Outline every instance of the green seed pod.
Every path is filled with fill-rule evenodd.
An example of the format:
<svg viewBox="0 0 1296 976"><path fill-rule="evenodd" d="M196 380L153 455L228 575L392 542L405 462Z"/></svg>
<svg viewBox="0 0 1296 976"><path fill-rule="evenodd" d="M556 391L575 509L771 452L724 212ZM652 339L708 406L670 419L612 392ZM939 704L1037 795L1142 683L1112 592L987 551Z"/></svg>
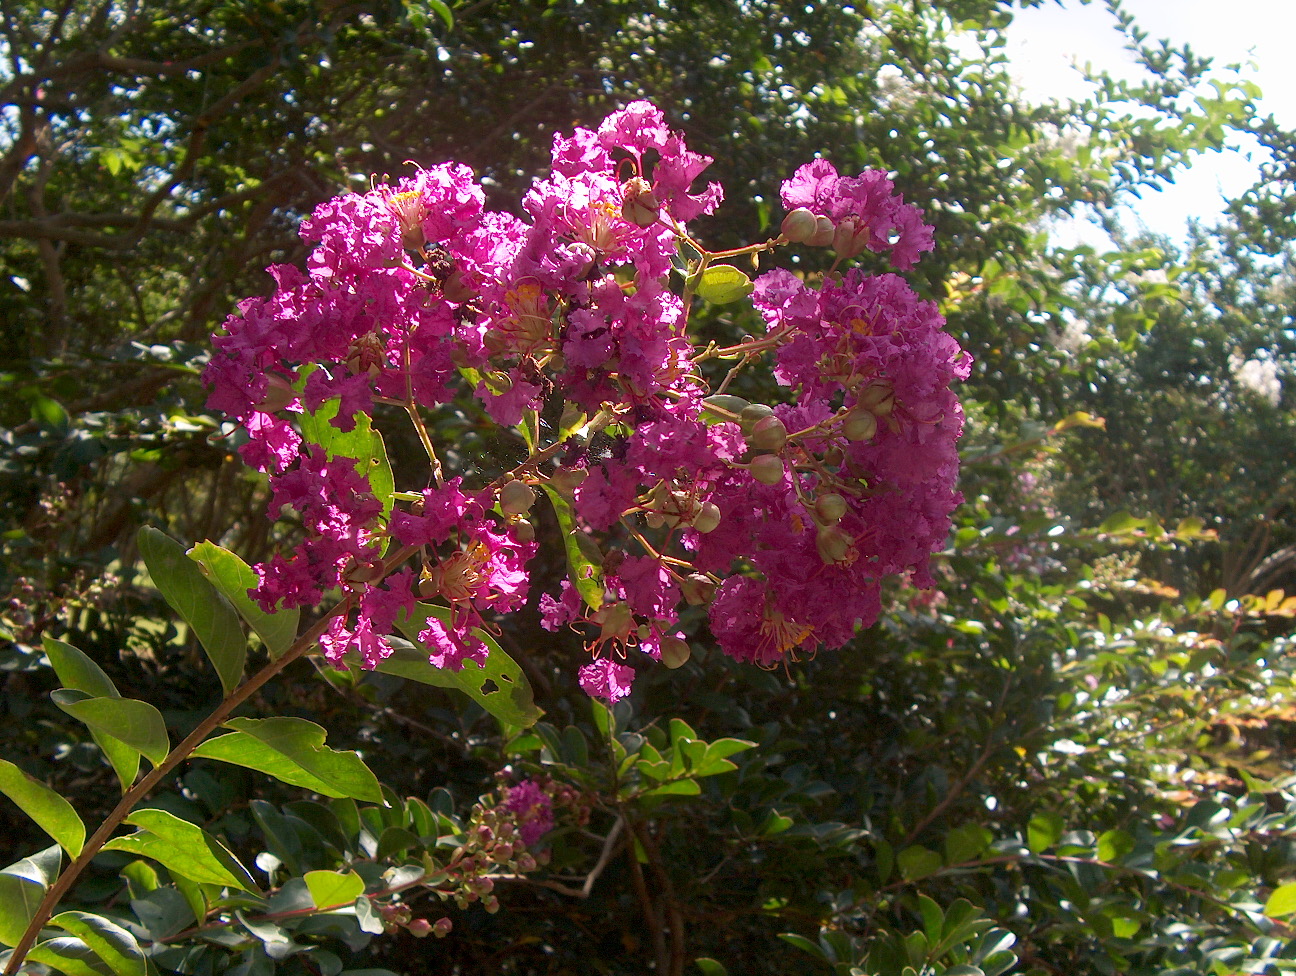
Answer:
<svg viewBox="0 0 1296 976"><path fill-rule="evenodd" d="M534 525L529 521L525 519L520 519L511 523L514 529L514 533L519 542L524 544L528 544L535 541L536 535L536 530Z"/></svg>

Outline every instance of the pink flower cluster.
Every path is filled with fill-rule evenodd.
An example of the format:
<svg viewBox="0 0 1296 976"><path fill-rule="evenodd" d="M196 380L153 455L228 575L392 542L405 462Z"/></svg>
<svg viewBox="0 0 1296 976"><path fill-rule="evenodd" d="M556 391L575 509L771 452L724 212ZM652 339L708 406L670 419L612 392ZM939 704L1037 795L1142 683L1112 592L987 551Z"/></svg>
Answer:
<svg viewBox="0 0 1296 976"><path fill-rule="evenodd" d="M594 659L581 669L580 682L590 694L613 701L629 693L635 669L625 661L633 648L674 668L689 656L678 618L683 604L709 605L712 632L726 654L768 667L820 645L839 646L878 616L882 579L905 572L926 586L928 555L943 544L953 506L962 415L950 385L968 374L969 359L946 333L934 304L920 301L898 276L835 271L817 280L774 269L755 280L754 300L767 332L728 349L699 348L688 334L692 287L677 295L669 277L692 219L719 206L721 187L697 182L711 159L691 152L650 103L635 102L599 126L554 138L552 170L522 200L526 219L484 209L484 194L466 167L446 163L361 195L349 193L319 206L300 230L315 245L305 270L276 266L274 295L245 301L227 321L206 374L211 406L237 420L247 434L242 456L272 480L271 518L290 508L307 531L304 544L257 567L256 599L265 607L309 605L341 587L353 593L351 612L334 618L322 645L339 666L352 652L369 668L391 652L386 636L421 597L440 605L419 637L436 665L454 669L486 657L482 628L526 604L535 531L526 516L542 487L564 499L598 557L572 564L573 578L538 601L547 628L585 627ZM429 441L430 488L393 494L376 488L368 461L304 439L293 419L336 401L337 432L367 431L376 404L403 408L426 440L423 415L463 396L474 396L498 425L517 428L530 453L507 475L476 488L445 476ZM802 167L782 188L789 216L779 237L719 257L763 254L792 242L833 247L839 263L866 251L885 252L903 269L932 247L931 230L881 172L843 178L824 160ZM768 406L713 394L701 364L718 356L746 367L767 353L790 402ZM537 421L540 412L575 419L555 431Z"/></svg>

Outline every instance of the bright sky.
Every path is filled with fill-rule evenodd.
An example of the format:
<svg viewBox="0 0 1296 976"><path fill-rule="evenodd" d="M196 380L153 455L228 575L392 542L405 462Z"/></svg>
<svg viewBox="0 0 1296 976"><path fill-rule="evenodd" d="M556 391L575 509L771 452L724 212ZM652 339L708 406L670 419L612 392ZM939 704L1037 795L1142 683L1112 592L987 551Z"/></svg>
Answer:
<svg viewBox="0 0 1296 976"><path fill-rule="evenodd" d="M1217 69L1233 62L1247 66L1245 75L1262 88L1261 115L1273 113L1283 125L1296 128L1296 60L1290 52L1296 33L1296 5L1287 0L1177 0L1124 0L1123 7L1148 34L1147 44L1168 38L1173 46L1191 45L1195 54L1212 58ZM1008 52L1027 99L1035 103L1055 97L1084 96L1087 87L1073 64L1091 62L1094 68L1135 79L1139 70L1124 46L1114 18L1101 0L1084 5L1077 0L1050 1L1040 7L1016 12L1008 37ZM1253 143L1232 152L1205 154L1162 193L1148 192L1134 207L1136 218L1154 232L1182 237L1189 216L1211 223L1223 209L1225 197L1238 194L1253 184L1259 150Z"/></svg>

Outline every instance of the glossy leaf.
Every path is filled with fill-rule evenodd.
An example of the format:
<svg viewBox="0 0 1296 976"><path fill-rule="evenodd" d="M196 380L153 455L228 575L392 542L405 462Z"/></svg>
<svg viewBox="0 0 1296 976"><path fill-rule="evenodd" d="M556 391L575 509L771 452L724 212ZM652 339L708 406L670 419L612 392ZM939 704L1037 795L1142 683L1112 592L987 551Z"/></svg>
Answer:
<svg viewBox="0 0 1296 976"><path fill-rule="evenodd" d="M28 956L29 960L41 963L67 976L114 976L115 970L95 953L94 949L78 938L61 937L42 942L33 947Z"/></svg>
<svg viewBox="0 0 1296 976"><path fill-rule="evenodd" d="M66 911L51 918L50 923L67 931L87 945L117 976L145 976L146 970L145 956L133 935L128 931L107 918L79 911Z"/></svg>
<svg viewBox="0 0 1296 976"><path fill-rule="evenodd" d="M1284 917L1296 913L1296 883L1288 883L1280 886L1273 891L1266 900L1264 908L1264 914L1272 918Z"/></svg>
<svg viewBox="0 0 1296 976"><path fill-rule="evenodd" d="M223 724L234 731L205 741L194 750L193 757L212 759L261 771L281 781L332 797L351 797L372 802L383 802L378 781L355 752L331 750L324 745L326 734L325 728L307 720L291 717L276 717L267 719L233 718Z"/></svg>
<svg viewBox="0 0 1296 976"><path fill-rule="evenodd" d="M197 563L202 573L226 598L243 619L263 641L271 657L278 658L290 647L297 635L300 613L299 608L283 609L269 615L250 597L248 591L256 586L258 581L255 571L234 553L211 542L202 542L189 549L188 556Z"/></svg>
<svg viewBox="0 0 1296 976"><path fill-rule="evenodd" d="M170 745L162 715L155 707L143 701L121 698L95 698L70 689L60 689L51 693L51 698L59 708L81 721L93 730L116 739L145 756L155 765L159 765L169 753Z"/></svg>
<svg viewBox="0 0 1296 976"><path fill-rule="evenodd" d="M364 881L353 871L344 873L324 870L305 872L304 879L316 907L320 909L326 909L344 905L350 906L364 891Z"/></svg>
<svg viewBox="0 0 1296 976"><path fill-rule="evenodd" d="M470 661L459 671L436 668L428 661L429 651L417 643L417 636L430 615L444 621L449 619L449 609L419 602L413 615L399 618L396 627L413 642L412 648L397 644L394 653L379 664L378 671L441 687L457 689L464 692L503 724L515 728L531 726L543 714L534 704L532 689L520 666L505 653L488 633L478 630L473 633L486 644L489 654L485 667L481 667Z"/></svg>
<svg viewBox="0 0 1296 976"><path fill-rule="evenodd" d="M85 827L72 805L58 793L24 772L12 763L0 758L0 791L6 795L75 859L80 853L85 839Z"/></svg>
<svg viewBox="0 0 1296 976"><path fill-rule="evenodd" d="M356 753L324 747L325 729L303 718L280 717L276 718L232 718L223 725L236 731L206 741L193 751L193 757L226 762L260 771L282 782L334 797L348 796L373 802L383 802L377 779Z"/></svg>
<svg viewBox="0 0 1296 976"><path fill-rule="evenodd" d="M168 603L191 627L216 670L226 696L242 681L247 644L237 613L232 605L206 577L180 544L156 529L145 526L137 534L137 543L154 585L160 590Z"/></svg>
<svg viewBox="0 0 1296 976"><path fill-rule="evenodd" d="M256 893L258 889L247 869L213 836L199 827L160 809L135 810L124 822L142 828L134 834L112 839L104 846L104 850L118 850L150 858L160 863L170 871L197 882L217 884Z"/></svg>
<svg viewBox="0 0 1296 976"><path fill-rule="evenodd" d="M61 847L55 845L0 870L0 945L16 946L33 917L45 892L57 876L62 864Z"/></svg>
<svg viewBox="0 0 1296 976"><path fill-rule="evenodd" d="M109 698L121 698L120 694L106 674L94 661L77 648L64 642L45 637L43 641L44 649L62 684L68 689L82 692L92 697ZM91 728L91 735L116 773L123 792L130 787L138 774L140 753L121 740Z"/></svg>

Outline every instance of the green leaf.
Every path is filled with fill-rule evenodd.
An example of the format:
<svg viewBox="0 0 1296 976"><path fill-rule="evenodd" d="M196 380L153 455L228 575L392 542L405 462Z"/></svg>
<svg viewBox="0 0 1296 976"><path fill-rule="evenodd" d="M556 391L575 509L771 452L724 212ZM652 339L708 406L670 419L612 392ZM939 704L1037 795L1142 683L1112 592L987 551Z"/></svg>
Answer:
<svg viewBox="0 0 1296 976"><path fill-rule="evenodd" d="M580 538L583 534L575 522L575 515L568 501L551 486L546 484L542 486L550 500L561 530L569 568L569 578L586 604L593 610L601 608L603 600L602 569L586 555L580 543Z"/></svg>
<svg viewBox="0 0 1296 976"><path fill-rule="evenodd" d="M1036 814L1028 824L1027 846L1032 853L1039 853L1056 844L1063 834L1065 827L1063 820L1058 814L1051 812Z"/></svg>
<svg viewBox="0 0 1296 976"><path fill-rule="evenodd" d="M907 880L916 880L933 874L940 870L943 864L940 854L919 845L914 845L900 852L897 856L897 862L901 876Z"/></svg>
<svg viewBox="0 0 1296 976"><path fill-rule="evenodd" d="M85 838L85 827L72 805L58 793L8 761L0 759L0 790L67 851L71 858L75 858L80 854Z"/></svg>
<svg viewBox="0 0 1296 976"><path fill-rule="evenodd" d="M712 304L720 305L732 303L750 295L754 289L754 284L744 272L733 266L720 264L709 266L702 274L696 285L695 292L699 298Z"/></svg>
<svg viewBox="0 0 1296 976"><path fill-rule="evenodd" d="M716 960L709 957L698 957L693 962L704 976L728 976L728 971L726 967Z"/></svg>
<svg viewBox="0 0 1296 976"><path fill-rule="evenodd" d="M154 528L145 526L137 534L137 543L154 585L160 590L168 603L192 628L217 672L225 694L229 694L241 682L247 649L247 643L236 611L230 603L205 576L179 543Z"/></svg>
<svg viewBox="0 0 1296 976"><path fill-rule="evenodd" d="M146 809L133 812L124 822L142 828L134 834L115 838L104 845L104 850L119 850L153 859L173 873L201 883L213 883L259 894L259 889L246 869L217 839L197 826L162 810Z"/></svg>
<svg viewBox="0 0 1296 976"><path fill-rule="evenodd" d="M107 918L78 911L67 911L50 918L50 924L63 928L91 948L116 976L146 976L146 966L144 954L133 935L128 931Z"/></svg>
<svg viewBox="0 0 1296 976"><path fill-rule="evenodd" d="M340 399L335 398L326 402L315 412L302 414L299 419L302 434L306 440L323 448L328 458L341 457L354 459L357 472L368 480L371 492L380 503L384 514L391 512L394 502L394 477L381 435L372 429L369 417L362 413L355 417L355 426L350 432L343 432L332 423L340 408Z"/></svg>
<svg viewBox="0 0 1296 976"><path fill-rule="evenodd" d="M121 698L120 694L107 675L95 662L76 647L46 636L43 640L43 647L60 681L64 687L83 692L92 697Z"/></svg>
<svg viewBox="0 0 1296 976"><path fill-rule="evenodd" d="M442 20L448 30L454 28L454 18L450 7L442 0L427 0L428 5L433 9Z"/></svg>
<svg viewBox="0 0 1296 976"><path fill-rule="evenodd" d="M488 647L488 657L484 668L469 660L460 671L436 668L429 661L429 650L416 642L430 616L448 623L451 612L446 608L419 602L413 615L404 615L396 621L398 629L408 636L413 645L407 648L398 643L393 654L379 664L376 670L434 686L457 689L465 693L504 725L519 728L532 726L544 713L534 705L532 689L520 666L505 653L488 633L477 629L472 633Z"/></svg>
<svg viewBox="0 0 1296 976"><path fill-rule="evenodd" d="M62 684L67 688L100 698L121 698L120 694L106 674L95 662L74 646L45 636L43 642L44 649ZM91 735L118 777L123 793L132 785L138 773L140 753L119 739L90 728Z"/></svg>
<svg viewBox="0 0 1296 976"><path fill-rule="evenodd" d="M364 891L365 883L355 871L345 873L323 870L305 872L304 879L316 907L322 910L345 905L349 907Z"/></svg>
<svg viewBox="0 0 1296 976"><path fill-rule="evenodd" d="M1099 836L1097 843L1097 856L1100 861L1109 862L1117 862L1134 850L1135 844L1134 838L1127 833L1118 829L1114 829L1105 832Z"/></svg>
<svg viewBox="0 0 1296 976"><path fill-rule="evenodd" d="M783 940L822 961L829 962L828 956L824 949L817 943L805 937L795 933L779 933L778 937Z"/></svg>
<svg viewBox="0 0 1296 976"><path fill-rule="evenodd" d="M1279 918L1296 913L1296 883L1287 883L1275 889L1270 895L1266 901L1263 914L1272 918Z"/></svg>
<svg viewBox="0 0 1296 976"><path fill-rule="evenodd" d="M281 781L332 797L349 797L381 803L382 795L377 779L355 752L330 750L324 745L326 734L325 728L307 720L293 717L275 717L266 719L232 718L224 723L225 727L237 730L203 742L192 753L193 758L208 758L261 771Z"/></svg>
<svg viewBox="0 0 1296 976"><path fill-rule="evenodd" d="M64 937L45 941L34 946L28 955L29 960L42 963L68 976L114 976L114 971L105 961L101 960L91 947L80 939Z"/></svg>
<svg viewBox="0 0 1296 976"><path fill-rule="evenodd" d="M170 745L162 715L155 707L143 701L121 698L94 698L73 689L58 689L51 693L51 698L59 708L85 724L93 731L97 731L120 741L145 756L156 766L164 761L170 750Z"/></svg>
<svg viewBox="0 0 1296 976"><path fill-rule="evenodd" d="M951 830L946 836L944 842L946 862L951 865L970 861L983 853L994 841L993 833L979 824L965 824Z"/></svg>
<svg viewBox="0 0 1296 976"><path fill-rule="evenodd" d="M21 938L26 928L34 917L41 900L61 869L62 860L61 847L55 845L0 870L0 944L14 946Z"/></svg>
<svg viewBox="0 0 1296 976"><path fill-rule="evenodd" d="M297 635L300 613L298 607L266 614L247 592L258 585L258 579L254 570L235 554L211 542L202 542L189 549L188 556L197 563L202 573L229 601L234 608L262 640L272 658L278 658L291 646Z"/></svg>
<svg viewBox="0 0 1296 976"><path fill-rule="evenodd" d="M34 916L47 888L29 879L15 876L6 872L0 872L0 945L15 946Z"/></svg>
<svg viewBox="0 0 1296 976"><path fill-rule="evenodd" d="M685 778L668 783L642 793L641 796L646 797L670 795L683 795L690 796L700 794L701 789L698 783L693 779Z"/></svg>

